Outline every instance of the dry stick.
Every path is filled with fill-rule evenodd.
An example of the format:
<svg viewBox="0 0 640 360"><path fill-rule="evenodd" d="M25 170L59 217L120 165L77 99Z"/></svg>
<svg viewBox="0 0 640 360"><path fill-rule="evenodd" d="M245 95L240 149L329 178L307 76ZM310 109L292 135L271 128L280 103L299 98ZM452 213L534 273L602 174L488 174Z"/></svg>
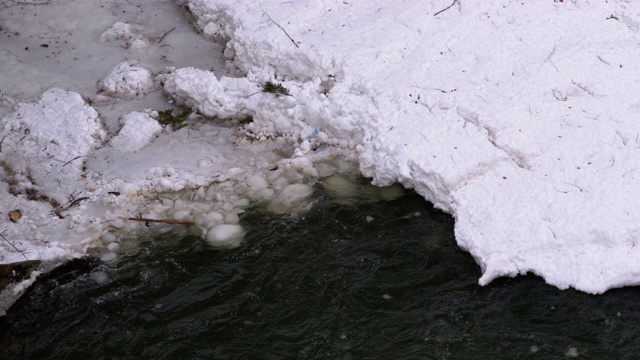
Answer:
<svg viewBox="0 0 640 360"><path fill-rule="evenodd" d="M143 217L135 218L131 217L127 219L130 220L134 221L151 222L155 222L171 224L184 225L195 225L196 223L192 221L188 221L168 220L164 220L145 218L141 218Z"/></svg>
<svg viewBox="0 0 640 360"><path fill-rule="evenodd" d="M174 27L168 31L163 35L159 38L157 42L162 42L163 39L170 33L177 28L175 27Z"/></svg>
<svg viewBox="0 0 640 360"><path fill-rule="evenodd" d="M81 197L77 199L76 199L69 204L69 205L54 212L60 219L64 219L65 217L61 215L61 212L69 209L80 202L80 201L89 199L89 197Z"/></svg>
<svg viewBox="0 0 640 360"><path fill-rule="evenodd" d="M22 5L20 6L31 5L35 6L40 5L46 5L51 3L51 1L47 1L39 3L35 3L30 1L18 1L14 0L2 1L0 0L0 5L2 5L6 7L4 8L9 8L15 6Z"/></svg>
<svg viewBox="0 0 640 360"><path fill-rule="evenodd" d="M83 157L87 157L90 155L86 155L82 156L77 156L72 159L68 161L62 165L63 167L67 165L75 160L79 159Z"/></svg>
<svg viewBox="0 0 640 360"><path fill-rule="evenodd" d="M6 229L1 232L0 233L0 237L5 241L18 252L28 261L30 261L26 256L26 255L7 239L6 238L4 235Z"/></svg>
<svg viewBox="0 0 640 360"><path fill-rule="evenodd" d="M260 7L263 12L263 14L267 16L271 22L272 22L282 30L288 38L289 38L296 48L299 48L298 44L292 38L286 31L285 29L272 19L268 13L263 9L261 4L260 3ZM459 1L457 0L453 1L455 2Z"/></svg>
<svg viewBox="0 0 640 360"><path fill-rule="evenodd" d="M435 13L433 16L436 16L448 10L452 7L457 4L459 5L459 0L454 0L451 5L450 5L446 8Z"/></svg>

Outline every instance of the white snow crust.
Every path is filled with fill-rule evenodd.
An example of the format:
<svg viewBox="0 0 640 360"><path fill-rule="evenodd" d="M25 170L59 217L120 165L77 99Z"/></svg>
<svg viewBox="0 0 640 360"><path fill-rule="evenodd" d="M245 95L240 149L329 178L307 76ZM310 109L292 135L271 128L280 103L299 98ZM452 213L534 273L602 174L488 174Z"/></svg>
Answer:
<svg viewBox="0 0 640 360"><path fill-rule="evenodd" d="M103 81L101 85L104 92L108 95L121 98L140 98L147 94L152 88L154 84L152 75L150 71L138 66L132 66L126 62L122 62L115 67Z"/></svg>
<svg viewBox="0 0 640 360"><path fill-rule="evenodd" d="M267 72L293 90L316 84L316 94L292 95L304 110L290 115L290 126L299 128L298 119L332 137L357 144L361 171L380 186L398 182L414 190L456 218L456 238L460 247L470 252L484 271L479 284L486 284L497 277L533 272L559 288L571 287L597 294L610 288L640 283L640 249L635 247L640 231L640 195L637 171L640 159L637 85L640 81L638 62L638 3L577 1L533 3L510 1L462 2L437 15L450 1L394 3L383 1L354 2L264 3L262 7L230 1L192 0L188 4L205 36L228 41L225 53L247 77ZM284 119L276 118L280 132L287 128ZM263 120L254 116L254 129ZM265 120L264 128L272 129L274 125Z"/></svg>
<svg viewBox="0 0 640 360"><path fill-rule="evenodd" d="M122 120L123 125L117 135L110 140L109 144L114 148L121 151L130 152L137 151L150 144L156 136L160 134L163 129L161 125L147 113L137 112L132 112L124 116Z"/></svg>
<svg viewBox="0 0 640 360"><path fill-rule="evenodd" d="M2 152L0 152L0 161L3 165L5 174L13 193L26 193L29 197L47 199L60 203L65 202L69 193L73 192L77 180L82 174L82 165L90 153L100 146L105 135L96 111L85 103L79 94L53 88L44 93L39 101L31 104L21 104L16 111L0 121L2 132Z"/></svg>
<svg viewBox="0 0 640 360"><path fill-rule="evenodd" d="M616 287L640 284L640 222L640 131L638 94L640 51L640 3L579 0L562 2L470 1L446 1L394 3L386 1L242 2L227 0L180 0L195 17L195 24L207 39L225 43L226 71L184 60L166 63L164 68L122 62L99 85L120 101L153 98L153 84L158 82L172 103L193 110L185 127L175 131L156 122L155 113L131 102L118 115L123 122L102 124L96 111L76 93L51 88L34 102L22 104L0 121L1 137L0 202L9 210L20 207L24 215L16 224L0 218L6 237L30 258L52 259L76 256L94 247L108 262L130 238L153 231L176 229L170 225L132 221L131 216L196 222L189 229L219 248L239 246L245 231L238 221L244 210L256 204L277 216L299 213L308 208L313 186L321 177L328 192L349 202L358 197L358 187L343 175L354 164L379 187L397 184L413 189L456 219L455 234L459 246L470 253L482 269L482 286L498 277L534 273L561 289L571 287L594 294ZM125 19L95 37L105 43L140 40L158 51L189 44L179 40L163 46L151 40L170 41L171 35L142 36L143 26ZM0 262L12 262L24 259L12 246L0 241ZM266 82L282 84L287 94L263 92ZM18 66L13 53L0 53L0 65ZM394 187L374 193L381 198L395 198L400 194ZM104 98L99 106L113 117L116 112Z"/></svg>

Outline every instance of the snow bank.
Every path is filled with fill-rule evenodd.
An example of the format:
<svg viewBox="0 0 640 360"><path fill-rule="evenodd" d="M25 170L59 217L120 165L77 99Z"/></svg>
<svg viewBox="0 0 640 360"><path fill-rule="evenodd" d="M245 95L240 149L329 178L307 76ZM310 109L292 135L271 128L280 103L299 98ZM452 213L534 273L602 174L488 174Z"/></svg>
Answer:
<svg viewBox="0 0 640 360"><path fill-rule="evenodd" d="M250 130L297 134L301 150L310 128L317 128L327 138L358 149L361 171L381 186L398 182L419 192L436 207L455 215L457 244L472 254L484 272L479 282L483 285L500 276L512 276L533 272L559 288L572 287L597 294L610 288L640 283L640 250L636 246L640 213L638 123L635 118L639 103L633 90L640 79L636 64L639 60L637 15L640 5L633 3L608 3L580 1L533 4L510 1L479 3L462 2L440 13L451 1L397 5L382 1L361 2L265 3L260 7L228 1L192 0L188 4L205 36L227 41L226 56L249 79L276 79L294 90L315 87L315 94L293 94L281 103L292 103L281 118L254 117ZM177 97L188 98L194 108L208 105L194 96L184 96L173 90Z"/></svg>
<svg viewBox="0 0 640 360"><path fill-rule="evenodd" d="M104 146L106 136L96 113L78 94L52 89L34 103L22 105L2 120L0 202L9 209L21 209L24 217L16 223L0 219L12 246L1 241L0 262L23 260L13 246L33 258L71 257L93 247L108 261L133 236L151 231L168 231L172 225L129 220L138 217L196 223L185 231L196 232L214 246L237 246L245 233L238 220L248 206L258 206L274 214L293 214L308 208L314 184L323 176L329 193L353 202L363 191L341 175L356 160L362 173L381 186L398 183L417 192L456 218L456 240L482 267L481 285L496 278L533 272L559 288L573 287L593 293L640 282L640 247L635 246L640 233L639 144L640 124L635 117L640 105L633 90L640 81L637 18L639 3L603 3L584 0L531 4L506 0L495 2L458 2L446 10L451 1L417 2L400 6L384 1L263 2L260 6L227 0L180 0L195 16L196 25L207 38L226 42L227 73L199 64L174 64L152 80L149 71L122 63L101 84L107 92L122 99L146 96L156 79L173 103L193 110L186 127L179 130L163 129L144 110L128 107L120 131ZM120 22L102 34L102 41L124 40L126 48L139 39L166 51L179 43L158 45L143 33L144 27ZM400 193L392 187L374 196L393 198ZM167 41L168 28L153 39Z"/></svg>

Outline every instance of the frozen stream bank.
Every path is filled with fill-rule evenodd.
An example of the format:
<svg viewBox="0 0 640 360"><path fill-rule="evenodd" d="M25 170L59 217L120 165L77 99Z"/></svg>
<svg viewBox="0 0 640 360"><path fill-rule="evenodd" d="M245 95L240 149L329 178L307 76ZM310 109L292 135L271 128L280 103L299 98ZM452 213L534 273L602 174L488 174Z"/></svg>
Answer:
<svg viewBox="0 0 640 360"><path fill-rule="evenodd" d="M129 221L129 217L160 218L192 222L213 245L230 246L243 235L237 219L248 206L258 203L276 215L303 211L315 180L345 171L357 160L362 173L379 185L398 183L411 188L456 218L457 245L470 252L482 270L481 285L501 276L535 273L552 285L595 293L640 282L640 252L635 245L639 231L640 201L637 169L640 163L637 87L640 77L637 67L640 5L633 3L604 4L587 0L530 4L506 0L482 4L468 2L392 5L385 1L239 4L232 1L183 0L202 36L183 30L189 24L153 29L153 18L166 8L150 11L146 2L131 5L141 13L119 15L116 1L110 6L113 17L97 28L84 44L122 49L93 81L75 87L59 81L47 85L81 93L84 97L61 90L49 90L36 102L20 105L0 122L3 134L0 198L4 212L20 208L24 217L14 224L3 216L0 223L12 245L2 242L2 263L21 260L13 245L32 257L48 258L79 255L91 246L108 247L107 260L124 238L145 230L143 222ZM28 16L48 6L2 9L3 32L24 38ZM175 103L192 111L185 128L160 127L161 111L172 106L163 101L163 92ZM214 61L215 55L170 57L191 52L182 36L193 36L194 44L214 44L204 38L224 44L225 67ZM20 68L23 44L2 50L2 69ZM41 28L80 37L80 25L50 19ZM3 80L4 107L24 100ZM336 178L334 184L349 188L346 178ZM40 38L28 51L54 48L42 48ZM163 16L177 16L175 7ZM212 60L193 64L192 58Z"/></svg>

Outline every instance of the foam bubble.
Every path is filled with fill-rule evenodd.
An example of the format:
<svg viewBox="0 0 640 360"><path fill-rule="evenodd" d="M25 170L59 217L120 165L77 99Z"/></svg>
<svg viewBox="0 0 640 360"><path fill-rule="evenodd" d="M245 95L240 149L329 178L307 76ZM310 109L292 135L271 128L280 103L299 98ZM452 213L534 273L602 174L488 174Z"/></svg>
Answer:
<svg viewBox="0 0 640 360"><path fill-rule="evenodd" d="M245 234L245 231L241 225L227 224L220 224L212 227L207 234L207 242L214 247L224 249L229 249L238 247L241 243Z"/></svg>
<svg viewBox="0 0 640 360"><path fill-rule="evenodd" d="M109 244L113 242L117 241L117 239L116 235L111 232L108 232L102 235L102 239L105 244Z"/></svg>
<svg viewBox="0 0 640 360"><path fill-rule="evenodd" d="M110 250L108 251L114 252L118 251L120 247L120 244L116 242L110 242L107 247Z"/></svg>
<svg viewBox="0 0 640 360"><path fill-rule="evenodd" d="M232 212L225 215L224 218L225 223L230 224L238 224L239 222L239 216L235 213Z"/></svg>
<svg viewBox="0 0 640 360"><path fill-rule="evenodd" d="M118 255L113 252L108 252L100 257L100 260L104 262L108 262L114 260L117 256Z"/></svg>
<svg viewBox="0 0 640 360"><path fill-rule="evenodd" d="M578 355L578 349L575 347L569 347L565 353L565 356L568 357L577 357Z"/></svg>

